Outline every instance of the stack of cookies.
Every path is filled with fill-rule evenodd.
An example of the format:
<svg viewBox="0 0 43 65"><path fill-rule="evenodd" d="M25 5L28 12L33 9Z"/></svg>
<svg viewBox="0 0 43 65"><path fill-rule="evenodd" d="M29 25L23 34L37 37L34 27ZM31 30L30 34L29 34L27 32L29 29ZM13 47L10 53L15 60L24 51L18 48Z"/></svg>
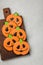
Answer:
<svg viewBox="0 0 43 65"><path fill-rule="evenodd" d="M9 59L14 57L15 59L15 57L24 56L28 54L29 52L30 54L30 46L28 42L27 41L27 37L24 25L24 22L22 16L20 15L16 12L13 14L12 15L9 8L4 8L3 11L4 11L4 15L5 19L1 20L0 21L0 45L1 55L1 59L4 60Z"/></svg>

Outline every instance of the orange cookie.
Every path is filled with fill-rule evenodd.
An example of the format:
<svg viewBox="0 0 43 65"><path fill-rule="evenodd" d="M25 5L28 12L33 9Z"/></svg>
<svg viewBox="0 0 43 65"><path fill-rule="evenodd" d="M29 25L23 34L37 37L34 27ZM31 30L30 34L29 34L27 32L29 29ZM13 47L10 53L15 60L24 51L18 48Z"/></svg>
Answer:
<svg viewBox="0 0 43 65"><path fill-rule="evenodd" d="M15 36L24 40L26 40L26 32L22 29L19 28L21 27L17 27L17 28L11 31L10 34L14 35Z"/></svg>
<svg viewBox="0 0 43 65"><path fill-rule="evenodd" d="M8 39L7 37L4 41L3 45L6 50L11 51L12 51L12 48L14 44L18 41L20 40L18 38L13 36L13 38L10 34Z"/></svg>
<svg viewBox="0 0 43 65"><path fill-rule="evenodd" d="M10 32L10 27L5 25L3 25L2 30L3 35L6 37L8 37L8 35Z"/></svg>
<svg viewBox="0 0 43 65"><path fill-rule="evenodd" d="M20 41L16 42L16 44L14 44L13 48L13 52L17 55L24 55L28 54L28 53L30 50L30 46L26 41L22 41L20 38Z"/></svg>
<svg viewBox="0 0 43 65"><path fill-rule="evenodd" d="M14 22L18 25L16 26L21 26L22 24L22 17L21 17L16 13L14 14L9 15L6 19L6 21L10 22Z"/></svg>
<svg viewBox="0 0 43 65"><path fill-rule="evenodd" d="M11 22L10 23L6 22L5 21L5 25L3 25L2 30L3 35L6 37L8 37L8 33L9 35L12 30L13 28L14 30L17 26L15 23Z"/></svg>
<svg viewBox="0 0 43 65"><path fill-rule="evenodd" d="M22 25L22 21L23 21L21 16L16 12L14 13L15 19L15 24L16 22L17 26L21 26Z"/></svg>

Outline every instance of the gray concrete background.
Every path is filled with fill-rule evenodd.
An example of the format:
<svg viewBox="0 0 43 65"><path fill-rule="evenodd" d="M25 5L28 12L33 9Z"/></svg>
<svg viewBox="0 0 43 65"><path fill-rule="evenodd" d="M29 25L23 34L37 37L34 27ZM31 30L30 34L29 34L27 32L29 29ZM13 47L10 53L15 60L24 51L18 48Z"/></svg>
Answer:
<svg viewBox="0 0 43 65"><path fill-rule="evenodd" d="M3 19L4 18L2 9L8 7L10 8L12 13L14 13L16 11L21 15L23 16L24 20L24 22L27 34L28 38L27 36L28 39L29 44L30 42L31 49L31 53L30 57L29 55L24 57L16 58L9 60L5 61L1 61L1 58L0 61L0 65L43 65L43 0L0 0L0 19Z"/></svg>

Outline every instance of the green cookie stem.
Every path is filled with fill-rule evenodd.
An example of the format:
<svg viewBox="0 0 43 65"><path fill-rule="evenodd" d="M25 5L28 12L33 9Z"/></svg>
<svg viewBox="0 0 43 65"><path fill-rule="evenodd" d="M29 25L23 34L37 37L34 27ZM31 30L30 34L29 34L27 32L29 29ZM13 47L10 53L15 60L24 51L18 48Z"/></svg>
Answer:
<svg viewBox="0 0 43 65"><path fill-rule="evenodd" d="M16 30L20 30L20 27L18 26L17 25Z"/></svg>
<svg viewBox="0 0 43 65"><path fill-rule="evenodd" d="M15 16L19 16L19 15L16 11L14 14Z"/></svg>
<svg viewBox="0 0 43 65"><path fill-rule="evenodd" d="M23 41L21 38L20 41L21 45Z"/></svg>
<svg viewBox="0 0 43 65"><path fill-rule="evenodd" d="M10 38L12 38L12 35L10 34L7 36Z"/></svg>
<svg viewBox="0 0 43 65"><path fill-rule="evenodd" d="M8 22L6 20L5 25L8 25Z"/></svg>

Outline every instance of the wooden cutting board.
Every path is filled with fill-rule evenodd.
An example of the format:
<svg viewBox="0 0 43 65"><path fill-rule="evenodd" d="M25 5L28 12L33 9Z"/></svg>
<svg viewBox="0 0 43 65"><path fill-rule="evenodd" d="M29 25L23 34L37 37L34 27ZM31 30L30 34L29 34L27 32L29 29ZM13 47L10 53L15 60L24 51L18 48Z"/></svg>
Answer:
<svg viewBox="0 0 43 65"><path fill-rule="evenodd" d="M6 50L3 46L3 41L4 41L5 37L3 36L3 34L2 34L2 27L3 26L5 21L6 21L6 18L8 15L11 14L11 12L9 8L5 8L3 9L4 17L5 17L5 19L0 20L0 53L1 53L1 58L2 60L6 60L6 59L15 58L15 57L20 57L21 55L18 56L18 55L14 54L12 51L10 52ZM24 26L24 20L20 28L21 28L25 30L25 26ZM27 41L27 39L25 41ZM29 54L30 52L28 53ZM21 16L22 17L22 16ZM23 19L23 18L22 18Z"/></svg>
<svg viewBox="0 0 43 65"><path fill-rule="evenodd" d="M5 19L1 19L0 22L0 28L1 30L4 23L6 18L10 13L11 15L11 12L9 8L4 8L3 11L4 17ZM2 38L2 34L0 29L0 52L1 54L1 44L2 40L1 42Z"/></svg>

